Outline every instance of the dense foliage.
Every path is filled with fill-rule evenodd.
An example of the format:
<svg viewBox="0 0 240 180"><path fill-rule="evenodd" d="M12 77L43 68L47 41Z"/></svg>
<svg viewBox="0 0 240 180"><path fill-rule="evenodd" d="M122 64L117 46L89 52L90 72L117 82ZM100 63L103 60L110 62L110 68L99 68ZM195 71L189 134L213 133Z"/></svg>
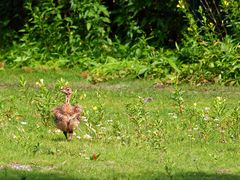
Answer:
<svg viewBox="0 0 240 180"><path fill-rule="evenodd" d="M206 82L218 82L228 84L239 84L240 71L239 48L238 44L240 28L239 23L239 10L240 2L232 0L202 0L198 1L192 0L188 1L182 0L143 1L131 0L127 1L123 0L114 1L86 0L15 0L11 1L3 0L0 4L0 61L12 67L22 67L29 66L35 68L46 66L51 68L66 67L76 67L80 69L84 77L92 81L99 81L124 77L133 78L159 78L163 81L170 82L177 79L189 81L193 83Z"/></svg>

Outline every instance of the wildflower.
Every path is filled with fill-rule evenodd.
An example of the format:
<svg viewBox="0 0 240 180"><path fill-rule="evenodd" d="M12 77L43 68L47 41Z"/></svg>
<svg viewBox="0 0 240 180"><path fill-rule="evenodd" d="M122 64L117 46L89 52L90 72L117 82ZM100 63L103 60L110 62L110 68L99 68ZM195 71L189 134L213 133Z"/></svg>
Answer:
<svg viewBox="0 0 240 180"><path fill-rule="evenodd" d="M26 122L19 122L23 125L26 125L28 123Z"/></svg>
<svg viewBox="0 0 240 180"><path fill-rule="evenodd" d="M63 132L59 129L56 129L52 132L56 133L60 133Z"/></svg>
<svg viewBox="0 0 240 180"><path fill-rule="evenodd" d="M223 3L226 7L229 6L229 1L225 0L223 2Z"/></svg>
<svg viewBox="0 0 240 180"><path fill-rule="evenodd" d="M41 88L45 86L44 83L44 79L40 79L37 83L36 81L36 87L37 85L40 89Z"/></svg>
<svg viewBox="0 0 240 180"><path fill-rule="evenodd" d="M176 119L178 118L176 113L175 115L174 113L173 118Z"/></svg>
<svg viewBox="0 0 240 180"><path fill-rule="evenodd" d="M64 86L68 86L69 84L69 82L62 78L59 78L61 79L57 81L57 84Z"/></svg>
<svg viewBox="0 0 240 180"><path fill-rule="evenodd" d="M184 9L185 9L185 5L184 2L185 1L179 0L177 6L177 8Z"/></svg>
<svg viewBox="0 0 240 180"><path fill-rule="evenodd" d="M226 100L222 97L218 96L217 98L216 96L216 103L219 104L223 104Z"/></svg>
<svg viewBox="0 0 240 180"><path fill-rule="evenodd" d="M210 109L209 107L205 107L204 110L205 113L208 113Z"/></svg>
<svg viewBox="0 0 240 180"><path fill-rule="evenodd" d="M204 115L203 118L203 120L208 121L209 117L208 115Z"/></svg>
<svg viewBox="0 0 240 180"><path fill-rule="evenodd" d="M95 111L98 109L97 106L94 106L93 109Z"/></svg>
<svg viewBox="0 0 240 180"><path fill-rule="evenodd" d="M90 140L92 139L92 136L91 136L87 134L86 133L83 137L83 139Z"/></svg>
<svg viewBox="0 0 240 180"><path fill-rule="evenodd" d="M88 119L84 116L82 116L82 121L87 122L88 122Z"/></svg>
<svg viewBox="0 0 240 180"><path fill-rule="evenodd" d="M176 113L168 113L168 115L175 119L177 119L178 118Z"/></svg>
<svg viewBox="0 0 240 180"><path fill-rule="evenodd" d="M106 121L109 123L112 123L114 121L111 119Z"/></svg>
<svg viewBox="0 0 240 180"><path fill-rule="evenodd" d="M82 100L86 98L86 94L85 93L80 96L80 100Z"/></svg>

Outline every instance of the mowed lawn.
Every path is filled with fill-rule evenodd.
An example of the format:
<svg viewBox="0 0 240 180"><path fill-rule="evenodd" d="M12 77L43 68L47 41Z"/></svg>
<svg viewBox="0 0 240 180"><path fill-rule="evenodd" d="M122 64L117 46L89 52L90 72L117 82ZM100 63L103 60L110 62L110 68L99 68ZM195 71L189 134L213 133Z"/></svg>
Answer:
<svg viewBox="0 0 240 180"><path fill-rule="evenodd" d="M239 111L240 87L226 87L218 85L205 85L191 86L186 84L182 85L162 85L159 80L125 80L105 82L92 84L81 77L81 73L76 70L72 70L28 72L21 70L1 70L0 75L0 179L240 179L240 147L238 129ZM73 100L84 107L84 116L78 129L76 130L72 141L66 141L64 135L54 127L53 120L49 116L51 109L57 105L64 103L64 97L59 92L56 84L60 85L67 82L75 90ZM45 89L41 89L41 82Z"/></svg>

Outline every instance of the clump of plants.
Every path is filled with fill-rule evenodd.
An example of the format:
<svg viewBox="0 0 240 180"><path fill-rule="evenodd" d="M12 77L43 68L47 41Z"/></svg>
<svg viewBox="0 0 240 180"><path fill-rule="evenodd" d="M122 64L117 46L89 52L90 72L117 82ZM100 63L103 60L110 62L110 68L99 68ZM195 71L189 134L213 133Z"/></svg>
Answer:
<svg viewBox="0 0 240 180"><path fill-rule="evenodd" d="M185 1L179 1L179 7L184 13L188 21L188 28L183 32L184 37L182 42L181 47L177 47L178 58L182 65L180 77L186 81L194 84L211 82L212 83L221 83L227 85L239 84L239 73L235 73L238 68L239 70L239 46L238 41L234 37L238 32L236 24L236 16L234 15L239 4L235 2L231 1L227 3L224 0L220 6L214 1L210 3L206 1L201 1L201 3L195 2L189 4ZM222 15L226 12L226 16Z"/></svg>
<svg viewBox="0 0 240 180"><path fill-rule="evenodd" d="M232 109L229 108L225 98L218 96L216 97L210 106L206 107L199 107L197 102L192 105L187 105L184 101L184 96L180 95L177 88L173 93L175 102L178 108L175 113L170 113L173 114L172 118L176 120L174 123L176 127L181 129L179 136L182 136L184 138L190 138L191 141L210 142L218 142L225 143L231 141L239 141L239 135L238 131L239 127L238 122L239 124L239 113L237 113L238 106ZM182 107L184 107L184 111L181 111Z"/></svg>
<svg viewBox="0 0 240 180"><path fill-rule="evenodd" d="M176 85L171 97L174 107L172 113L169 113L170 120L164 119L158 111L149 111L148 109L150 104L141 97L131 103L125 104L126 115L128 123L126 124L115 118L114 120L109 119L109 115L103 101L101 92L99 90L96 94L96 103L85 110L84 116L82 116L82 125L77 134L78 138L90 140L98 140L109 143L114 142L119 142L123 145L133 144L140 147L144 145L154 148L164 148L164 143L174 140L188 140L198 142L216 142L225 143L239 140L239 127L240 116L238 112L239 109L237 105L233 108L228 108L227 100L220 96L216 97L210 106L206 107L200 107L197 102L192 105L186 104L183 91L178 85ZM34 100L37 112L42 120L44 125L49 126L53 120L51 113L51 108L59 102L58 98L59 94L57 93L53 94L53 92L58 91L59 87L67 83L67 82L62 79L57 82L55 89L48 88L42 79L36 84L40 89ZM87 98L86 95L76 96L74 101Z"/></svg>

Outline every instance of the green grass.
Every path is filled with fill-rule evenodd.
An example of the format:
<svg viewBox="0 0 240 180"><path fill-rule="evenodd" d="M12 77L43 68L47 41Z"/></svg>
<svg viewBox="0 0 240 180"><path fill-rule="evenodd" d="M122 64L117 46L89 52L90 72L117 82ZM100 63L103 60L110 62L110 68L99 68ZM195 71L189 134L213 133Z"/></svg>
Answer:
<svg viewBox="0 0 240 180"><path fill-rule="evenodd" d="M238 111L239 87L227 87L212 85L194 87L187 85L181 85L179 91L174 86L167 86L161 89L154 88L152 80L117 81L95 84L91 84L81 78L80 73L75 70L36 72L28 73L21 70L6 70L0 72L0 179L236 179L240 179L239 161L240 163L238 124L239 116ZM86 120L82 122L74 137L73 141L69 142L64 139L64 135L56 130L49 115L49 110L63 101L63 97L59 95L55 84L61 78L67 80L73 89L78 90L74 95L73 101L84 106ZM46 86L46 91L41 91L34 83L43 78ZM49 119L42 119L39 111L36 106L38 99L43 107L42 113ZM90 159L94 153L101 154L96 161ZM153 101L146 103L142 102L145 97L152 97ZM27 83L21 87L19 83L20 76ZM183 107L183 113L179 112L178 100ZM183 91L183 94L174 97L174 93ZM91 140L84 138L86 134L92 136ZM224 109L217 117L216 112L222 108ZM222 96L226 101L216 100ZM42 100L50 100L44 104ZM47 127L42 122L48 122ZM43 97L36 97L40 93ZM203 116L208 119L204 121Z"/></svg>

